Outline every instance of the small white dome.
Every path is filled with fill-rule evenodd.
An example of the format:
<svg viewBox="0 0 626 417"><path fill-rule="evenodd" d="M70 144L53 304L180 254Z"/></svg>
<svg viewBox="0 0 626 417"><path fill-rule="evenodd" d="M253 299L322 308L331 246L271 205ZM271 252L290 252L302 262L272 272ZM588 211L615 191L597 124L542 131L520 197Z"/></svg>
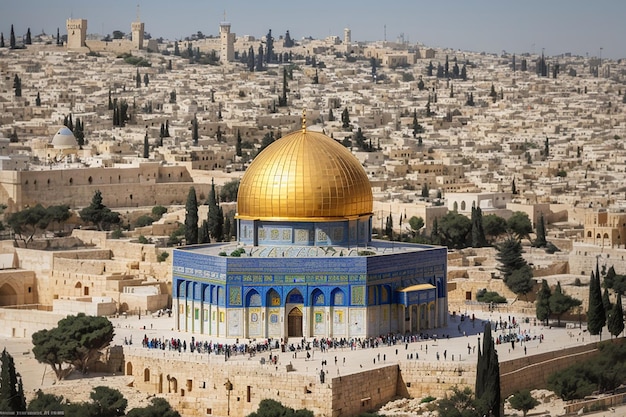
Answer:
<svg viewBox="0 0 626 417"><path fill-rule="evenodd" d="M58 130L58 131L54 136L52 140L52 144L54 148L59 149L74 148L78 146L76 139L72 131L68 128L64 126Z"/></svg>

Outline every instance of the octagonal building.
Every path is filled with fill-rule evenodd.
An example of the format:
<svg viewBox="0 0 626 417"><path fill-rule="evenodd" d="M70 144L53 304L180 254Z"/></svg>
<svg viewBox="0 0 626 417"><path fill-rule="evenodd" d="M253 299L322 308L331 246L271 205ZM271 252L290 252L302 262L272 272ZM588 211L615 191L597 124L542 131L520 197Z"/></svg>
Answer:
<svg viewBox="0 0 626 417"><path fill-rule="evenodd" d="M447 315L447 248L372 239L373 197L368 177L357 159L344 146L321 133L302 128L271 144L254 159L240 182L236 215L238 242L186 246L173 251L173 306L178 330L218 337L283 339L309 337L359 338L391 333L415 333L446 325Z"/></svg>

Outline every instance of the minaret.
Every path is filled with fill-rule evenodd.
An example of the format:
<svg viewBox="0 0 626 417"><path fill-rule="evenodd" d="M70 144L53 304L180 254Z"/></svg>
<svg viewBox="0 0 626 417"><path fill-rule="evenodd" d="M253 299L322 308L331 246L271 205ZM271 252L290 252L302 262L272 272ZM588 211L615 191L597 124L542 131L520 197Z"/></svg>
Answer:
<svg viewBox="0 0 626 417"><path fill-rule="evenodd" d="M139 11L139 5L137 5L137 20L131 23L131 31L132 37L133 49L138 50L143 49L143 45L145 25L144 23L140 22Z"/></svg>
<svg viewBox="0 0 626 417"><path fill-rule="evenodd" d="M343 42L346 46L347 45L351 44L351 30L348 28L344 28L344 37Z"/></svg>
<svg viewBox="0 0 626 417"><path fill-rule="evenodd" d="M220 61L223 65L228 62L232 62L235 58L235 34L230 32L230 22L220 22Z"/></svg>
<svg viewBox="0 0 626 417"><path fill-rule="evenodd" d="M66 21L67 35L67 50L79 50L86 46L87 19L69 19Z"/></svg>
<svg viewBox="0 0 626 417"><path fill-rule="evenodd" d="M232 62L234 59L234 48L235 34L230 33L231 24L224 19L220 24L220 61L223 65L228 62Z"/></svg>

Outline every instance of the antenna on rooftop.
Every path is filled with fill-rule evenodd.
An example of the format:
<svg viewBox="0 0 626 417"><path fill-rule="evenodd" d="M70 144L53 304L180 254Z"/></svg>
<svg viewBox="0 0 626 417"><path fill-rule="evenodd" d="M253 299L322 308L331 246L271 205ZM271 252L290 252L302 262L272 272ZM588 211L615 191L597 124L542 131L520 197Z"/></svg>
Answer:
<svg viewBox="0 0 626 417"><path fill-rule="evenodd" d="M224 8L223 17L223 21L226 22L226 11Z"/></svg>
<svg viewBox="0 0 626 417"><path fill-rule="evenodd" d="M384 26L384 42L386 42L386 23Z"/></svg>

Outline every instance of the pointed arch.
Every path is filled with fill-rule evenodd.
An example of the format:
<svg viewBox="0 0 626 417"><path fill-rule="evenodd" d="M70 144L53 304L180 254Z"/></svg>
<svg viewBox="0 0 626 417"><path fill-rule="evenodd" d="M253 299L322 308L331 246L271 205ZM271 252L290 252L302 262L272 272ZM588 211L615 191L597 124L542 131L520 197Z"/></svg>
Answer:
<svg viewBox="0 0 626 417"><path fill-rule="evenodd" d="M332 306L345 306L346 304L346 298L345 293L342 289L338 288L335 288L331 293L331 299L330 301Z"/></svg>
<svg viewBox="0 0 626 417"><path fill-rule="evenodd" d="M277 307L281 305L281 298L279 293L273 288L272 288L267 292L266 297L266 306L271 307Z"/></svg>
<svg viewBox="0 0 626 417"><path fill-rule="evenodd" d="M18 299L17 292L11 284L5 282L0 288L0 306L18 305Z"/></svg>
<svg viewBox="0 0 626 417"><path fill-rule="evenodd" d="M325 304L325 297L323 292L318 288L315 288L311 294L311 296L310 305L315 306L324 306Z"/></svg>
<svg viewBox="0 0 626 417"><path fill-rule="evenodd" d="M248 307L259 307L262 305L261 300L261 296L257 290L255 289L250 289L247 293L245 297L245 306Z"/></svg>

